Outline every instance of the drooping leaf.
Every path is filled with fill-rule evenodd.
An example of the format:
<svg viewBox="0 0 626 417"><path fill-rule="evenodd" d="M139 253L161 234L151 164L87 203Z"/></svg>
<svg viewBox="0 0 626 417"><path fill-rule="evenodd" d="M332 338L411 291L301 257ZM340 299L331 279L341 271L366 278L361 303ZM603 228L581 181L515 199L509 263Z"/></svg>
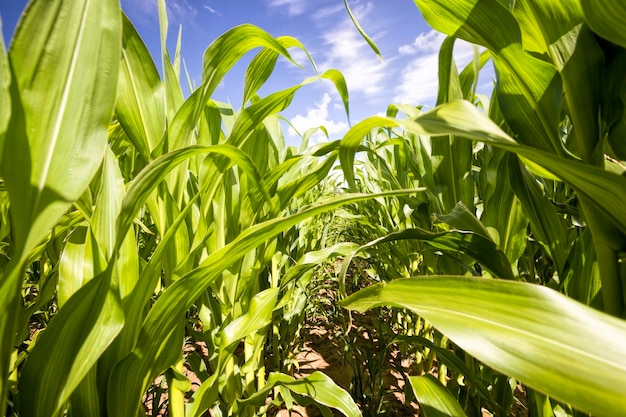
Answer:
<svg viewBox="0 0 626 417"><path fill-rule="evenodd" d="M349 394L344 390L335 384L331 378L321 372L317 371L305 377L297 379L287 375L278 373L271 373L268 378L266 385L255 394L248 398L239 402L241 405L263 405L269 392L275 387L282 386L287 388L295 393L313 398L317 402L340 411L347 417L360 416L361 412Z"/></svg>
<svg viewBox="0 0 626 417"><path fill-rule="evenodd" d="M349 183L354 183L354 156L363 137L374 127L400 127L409 132L417 134L436 135L458 134L466 138L479 140L515 153L533 162L571 186L581 195L587 196L592 203L597 205L596 209L605 214L606 221L614 226L615 247L622 247L625 242L619 237L626 234L626 218L621 214L626 204L626 178L574 159L560 157L548 152L518 143L504 132L482 113L467 101L456 101L439 106L428 112L423 113L413 120L402 120L376 116L363 120L350 129L340 144L340 159L344 174Z"/></svg>
<svg viewBox="0 0 626 417"><path fill-rule="evenodd" d="M344 4L347 11L355 27L359 32L363 38L368 44L378 57L378 58L382 60L382 55L379 49L374 41L369 37L361 26L350 8L347 0L344 0Z"/></svg>
<svg viewBox="0 0 626 417"><path fill-rule="evenodd" d="M520 380L529 386L591 414L603 417L626 413L626 403L622 400L626 394L626 361L620 341L626 338L626 325L623 321L592 309L546 287L518 282L478 278L439 276L402 279L367 288L342 301L342 306L360 311L383 305L407 308L422 316L468 353L497 370Z"/></svg>
<svg viewBox="0 0 626 417"><path fill-rule="evenodd" d="M462 252L475 259L484 267L492 272L496 277L510 279L514 278L509 262L505 255L501 252L497 250L495 243L491 240L479 234L466 231L433 232L419 228L412 228L391 233L366 244L360 247L359 251L365 250L376 245L383 243L404 240L414 240L424 242L427 246L452 253ZM352 258L358 251L345 259L342 265L341 275L344 276ZM342 286L343 279L340 283L341 294L345 294L345 290Z"/></svg>

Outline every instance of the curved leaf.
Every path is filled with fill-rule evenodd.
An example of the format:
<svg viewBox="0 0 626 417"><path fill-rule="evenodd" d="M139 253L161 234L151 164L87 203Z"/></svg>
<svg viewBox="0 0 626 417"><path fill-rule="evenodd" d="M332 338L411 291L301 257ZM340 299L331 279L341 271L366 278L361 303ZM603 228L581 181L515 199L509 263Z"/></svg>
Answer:
<svg viewBox="0 0 626 417"><path fill-rule="evenodd" d="M22 405L21 416L55 416L65 404L74 390L81 382L123 327L124 317L119 296L110 285L112 268L88 282L70 298L39 337L35 346L25 362L19 383Z"/></svg>
<svg viewBox="0 0 626 417"><path fill-rule="evenodd" d="M259 406L265 404L266 399L268 394L274 387L281 386L288 388L292 392L310 397L316 402L336 409L349 417L356 417L362 415L359 409L349 394L335 383L331 378L320 372L316 371L310 375L302 378L296 379L288 375L277 373L270 373L266 385L255 394L247 399L238 402L243 405L255 405Z"/></svg>
<svg viewBox="0 0 626 417"><path fill-rule="evenodd" d="M621 341L626 339L626 322L592 309L548 288L519 282L466 277L438 276L402 279L366 288L341 302L347 308L362 311L381 305L389 305L410 309L426 319L468 353L497 370L520 380L531 387L589 413L600 416L622 415L626 413L626 362Z"/></svg>
<svg viewBox="0 0 626 417"><path fill-rule="evenodd" d="M364 136L374 128L383 127L387 128L400 127L407 131L415 134L432 136L454 134L470 139L482 141L515 153L532 161L571 186L581 195L586 196L592 203L597 205L596 209L604 214L614 227L613 240L611 244L618 248L626 248L626 219L623 215L623 207L626 207L626 177L590 165L577 160L560 157L548 152L518 143L499 128L496 124L469 102L463 100L459 100L441 105L430 111L424 113L412 120L403 120L378 116L368 118L360 122L348 131L340 143L340 161L347 181L354 187L354 156Z"/></svg>

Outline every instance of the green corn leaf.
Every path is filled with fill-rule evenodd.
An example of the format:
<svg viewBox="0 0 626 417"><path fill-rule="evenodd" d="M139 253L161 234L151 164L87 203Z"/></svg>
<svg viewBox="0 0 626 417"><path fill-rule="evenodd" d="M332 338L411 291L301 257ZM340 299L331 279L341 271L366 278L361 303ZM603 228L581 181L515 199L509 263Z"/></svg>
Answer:
<svg viewBox="0 0 626 417"><path fill-rule="evenodd" d="M421 412L426 417L466 417L465 413L460 405L448 390L435 378L431 375L424 375L426 376L410 377L411 386L419 403Z"/></svg>
<svg viewBox="0 0 626 417"><path fill-rule="evenodd" d="M463 91L462 91L457 68L453 58L453 51L455 40L453 36L448 36L443 42L439 54L439 79L437 104L443 104L443 103L464 98Z"/></svg>
<svg viewBox="0 0 626 417"><path fill-rule="evenodd" d="M351 243L339 243L318 251L307 252L297 263L297 264L288 269L285 275L281 279L281 286L284 286L298 277L302 275L307 271L320 264L332 257L339 256L347 257L358 249L358 245Z"/></svg>
<svg viewBox="0 0 626 417"><path fill-rule="evenodd" d="M289 53L278 41L266 32L252 25L246 24L234 28L226 32L213 42L204 53L203 64L203 83L183 104L172 121L169 130L171 149L177 149L191 144L193 134L200 119L206 103L225 75L239 59L252 49L262 47L274 50L291 60Z"/></svg>
<svg viewBox="0 0 626 417"><path fill-rule="evenodd" d="M80 383L75 390L70 398L70 407L72 415L80 416L79 415L94 417L101 417L101 399L98 391L97 382L97 371L95 367L93 367L84 379Z"/></svg>
<svg viewBox="0 0 626 417"><path fill-rule="evenodd" d="M597 165L599 156L595 151L599 140L599 112L604 55L593 34L583 22L583 14L578 1L541 0L530 2L516 2L513 12L520 25L525 50L531 51L554 65L560 73L563 83L564 108L570 117L574 128L568 133L567 140L570 149L585 160L590 162L594 157Z"/></svg>
<svg viewBox="0 0 626 417"><path fill-rule="evenodd" d="M580 0L584 13L586 22L591 28L591 29L602 37L622 47L626 48L626 35L623 30L626 24L626 4L620 1L602 0Z"/></svg>
<svg viewBox="0 0 626 417"><path fill-rule="evenodd" d="M297 379L287 375L278 373L271 373L268 378L266 385L255 394L247 399L238 402L243 405L255 405L259 406L264 404L268 394L274 387L280 386L285 387L291 391L298 394L310 397L316 402L335 409L339 411L344 415L350 417L360 416L361 412L348 393L337 385L331 378L320 372L317 371L305 377Z"/></svg>
<svg viewBox="0 0 626 417"><path fill-rule="evenodd" d="M567 236L565 223L541 188L533 175L516 161L514 157L507 157L512 189L519 200L525 213L529 220L534 234L541 245L554 261L559 273L563 272L567 250Z"/></svg>
<svg viewBox="0 0 626 417"><path fill-rule="evenodd" d="M398 336L394 338L394 342L401 343L416 343L429 348L436 352L438 360L454 371L465 376L470 384L474 387L483 398L489 402L494 409L503 414L505 413L501 406L495 402L490 392L481 379L481 376L470 369L463 360L458 357L455 353L448 349L440 346L429 339L419 336Z"/></svg>
<svg viewBox="0 0 626 417"><path fill-rule="evenodd" d="M601 93L603 98L602 108L603 112L602 116L609 130L608 139L611 149L616 157L622 161L626 161L626 125L626 109L625 102L622 97L626 97L626 81L622 70L626 64L626 49L620 49L612 59L607 63L604 73L604 80Z"/></svg>
<svg viewBox="0 0 626 417"><path fill-rule="evenodd" d="M485 50L477 57L475 56L474 60L468 64L460 73L459 78L464 97L467 101L474 101L478 80L479 71L481 70L491 57L491 53L489 50Z"/></svg>
<svg viewBox="0 0 626 417"><path fill-rule="evenodd" d="M254 295L250 301L248 311L243 315L230 322L220 333L217 337L219 348L219 363L215 374L224 379L224 369L226 362L230 359L236 345L243 339L268 326L272 321L272 314L276 306L277 299L279 288L270 288ZM204 413L205 409L211 405L211 401L215 396L215 388L210 385L210 381L206 381L198 391L192 396L192 403L187 413L188 416L200 416Z"/></svg>
<svg viewBox="0 0 626 417"><path fill-rule="evenodd" d="M180 79L180 53L182 33L182 26L180 27L178 37L174 64L171 62L166 42L167 38L168 26L167 10L165 0L158 0L158 6L159 20L160 24L161 48L163 83L165 91L165 107L168 120L172 119L184 101L183 93L181 88Z"/></svg>
<svg viewBox="0 0 626 417"><path fill-rule="evenodd" d="M107 133L115 97L119 60L120 18L117 3L112 0L100 2L82 1L78 2L62 1L55 3L53 8L46 1L34 1L21 21L11 45L9 53L14 81L12 91L16 106L9 129L11 140L6 143L4 162L6 184L11 200L17 253L27 252L38 243L73 201L78 199L99 167L104 155Z"/></svg>
<svg viewBox="0 0 626 417"><path fill-rule="evenodd" d="M484 267L494 273L496 277L510 279L514 278L509 262L505 255L497 249L495 243L491 240L479 234L463 231L454 231L438 233L418 228L412 228L401 231L391 233L366 244L360 247L358 251L361 251L382 243L403 240L417 240L425 242L430 247L445 251L452 253L462 252L475 259ZM352 258L357 253L354 253L342 263L341 275L345 276L347 269ZM342 284L343 278L340 283L340 287L342 294L346 294Z"/></svg>
<svg viewBox="0 0 626 417"><path fill-rule="evenodd" d="M595 205L596 209L605 214L605 220L614 226L615 232L613 245L618 248L623 246L622 235L626 235L626 220L622 214L623 209L626 205L626 178L621 176L573 159L566 159L544 151L517 143L470 103L465 101L456 101L439 106L411 121L386 118L377 116L366 119L354 126L346 135L340 145L340 158L346 179L354 181L354 176L351 172L356 150L363 135L375 127L401 127L407 131L417 134L438 135L455 134L482 141L515 153L535 163L571 186L581 195L588 197L591 203Z"/></svg>
<svg viewBox="0 0 626 417"><path fill-rule="evenodd" d="M0 307L10 313L0 316L0 409L5 410L7 366L14 341L15 323L18 306L23 265L32 249L44 238L67 209L81 196L99 167L105 152L107 132L114 105L120 55L121 26L118 3L114 0L96 1L60 1L52 3L40 0L31 2L16 31L9 52L9 60L11 71L11 118L7 132L9 140L5 142L2 162L4 179L11 203L11 225L14 242L14 257L0 286ZM50 406L49 402L41 400L45 407Z"/></svg>
<svg viewBox="0 0 626 417"><path fill-rule="evenodd" d="M492 240L489 233L485 227L463 203L459 203L446 215L437 213L436 218L439 222L443 222L455 229L460 230L470 231L483 237L488 240Z"/></svg>
<svg viewBox="0 0 626 417"><path fill-rule="evenodd" d="M347 112L348 110L348 102L347 89L344 77L339 71L331 69L318 76L308 78L298 85L273 93L249 106L237 117L229 138L229 143L237 147L241 146L254 131L254 127L259 125L269 116L286 109L291 102L295 93L303 86L322 79L327 79L333 82L341 96Z"/></svg>
<svg viewBox="0 0 626 417"><path fill-rule="evenodd" d="M465 277L438 276L403 279L367 288L342 301L346 308L362 311L381 305L387 305L410 309L426 319L468 353L497 370L520 380L529 386L591 414L602 416L612 416L626 413L626 403L622 400L626 394L626 363L619 340L626 338L626 324L622 321L592 309L548 288L519 282Z"/></svg>
<svg viewBox="0 0 626 417"><path fill-rule="evenodd" d="M122 58L116 103L115 114L129 139L146 163L150 161L150 155L160 142L165 130L164 90L157 70L149 51L145 45L134 27L127 17L123 14Z"/></svg>
<svg viewBox="0 0 626 417"><path fill-rule="evenodd" d="M352 12L350 8L347 0L344 0L344 4L347 11L355 27L364 39L382 62L382 55L379 49L374 41L369 37L361 26L356 18Z"/></svg>
<svg viewBox="0 0 626 417"><path fill-rule="evenodd" d="M248 101L253 97L267 80L272 73L276 62L279 56L279 52L272 49L264 49L254 57L247 69L244 81L244 92L242 106L245 106ZM314 61L300 41L292 37L286 36L276 38L276 40L287 49L288 48L296 47L305 53L314 67L316 67Z"/></svg>
<svg viewBox="0 0 626 417"><path fill-rule="evenodd" d="M595 250L592 239L590 229L586 229L583 233L581 237L577 239L571 249L565 266L564 277L564 283L565 293L570 297L582 303L596 307L598 299L596 297L600 294L601 284Z"/></svg>
<svg viewBox="0 0 626 417"><path fill-rule="evenodd" d="M137 402L150 381L165 369L173 364L177 357L171 350L169 346L180 346L181 335L178 328L180 321L191 304L197 300L207 287L228 267L244 257L249 252L281 232L313 216L333 209L342 205L379 196L388 196L412 193L415 190L403 190L371 195L343 195L287 217L269 220L246 229L228 244L211 253L201 265L176 281L165 291L154 305L145 320L135 347L129 355L117 364L113 372L109 386L109 412L115 415L132 415L136 410ZM126 198L132 194L130 188Z"/></svg>
<svg viewBox="0 0 626 417"><path fill-rule="evenodd" d="M414 0L426 20L434 28L446 34L455 36L472 43L481 45L491 50L498 80L496 88L502 110L508 124L519 136L520 142L545 150L549 150L560 156L564 153L558 130L560 118L562 88L559 74L553 66L527 54L522 47L522 37L518 22L509 10L499 0L452 0L443 2L432 0Z"/></svg>
<svg viewBox="0 0 626 417"><path fill-rule="evenodd" d="M118 237L116 245L119 248L122 244L123 240L119 238L126 235L131 226L136 215L139 210L145 203L150 194L155 188L166 176L170 172L180 163L193 156L210 152L210 147L197 145L177 150L161 156L144 168L133 180L128 187L127 193L123 203L120 216L117 220L117 229L116 236Z"/></svg>
<svg viewBox="0 0 626 417"><path fill-rule="evenodd" d="M100 180L100 189L98 194L94 211L90 222L92 231L97 242L102 255L107 261L111 258L117 238L116 233L116 221L122 208L122 204L126 191L124 181L115 156L111 150L107 148L103 165L102 174Z"/></svg>
<svg viewBox="0 0 626 417"><path fill-rule="evenodd" d="M87 226L79 226L71 232L68 238L59 262L58 304L61 309L71 296L75 293L89 280L95 276L93 262L88 262L92 259L91 252L91 244L87 248L89 230Z"/></svg>
<svg viewBox="0 0 626 417"><path fill-rule="evenodd" d="M469 207L473 207L474 199L474 186L471 173L473 156L472 151L472 142L451 136L447 138L438 138L431 141L431 158L433 162L434 176L436 187L433 191L438 197L441 205L440 212L448 212L454 208L458 202L462 202ZM454 37L447 37L442 44L439 55L439 87L437 105L454 100L463 99L463 92L461 88L459 76L453 57Z"/></svg>
<svg viewBox="0 0 626 417"><path fill-rule="evenodd" d="M110 270L107 271L91 280L71 297L38 338L37 343L25 362L19 383L22 407L21 416L52 416L57 414L68 400L70 396L123 327L124 318L118 294L110 285ZM37 401L31 400L36 395Z"/></svg>
<svg viewBox="0 0 626 417"><path fill-rule="evenodd" d="M226 349L231 345L239 342L245 337L265 327L271 323L272 313L276 304L278 293L278 288L270 288L256 294L250 301L249 309L247 313L231 322L224 328L219 337L221 348Z"/></svg>

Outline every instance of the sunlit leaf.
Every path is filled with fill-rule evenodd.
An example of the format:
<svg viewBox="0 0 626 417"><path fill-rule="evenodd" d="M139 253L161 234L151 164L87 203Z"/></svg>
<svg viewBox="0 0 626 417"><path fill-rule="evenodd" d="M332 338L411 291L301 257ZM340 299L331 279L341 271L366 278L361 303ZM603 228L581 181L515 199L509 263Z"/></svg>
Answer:
<svg viewBox="0 0 626 417"><path fill-rule="evenodd" d="M622 354L621 340L626 339L626 324L622 321L592 309L548 288L519 282L477 278L440 276L403 279L367 288L342 301L342 305L360 312L381 305L387 305L410 309L423 317L468 353L501 372L519 379L527 385L594 415L609 416L626 413L626 403L622 400L626 394L626 360Z"/></svg>

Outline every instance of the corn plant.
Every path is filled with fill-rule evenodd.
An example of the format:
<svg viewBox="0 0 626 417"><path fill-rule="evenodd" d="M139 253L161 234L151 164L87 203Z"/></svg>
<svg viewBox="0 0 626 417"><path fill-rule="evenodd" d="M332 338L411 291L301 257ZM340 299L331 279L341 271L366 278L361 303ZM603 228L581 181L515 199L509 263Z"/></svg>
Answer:
<svg viewBox="0 0 626 417"><path fill-rule="evenodd" d="M625 338L623 277L625 184L623 174L623 72L615 71L622 61L625 43L617 29L623 22L622 7L609 2L568 1L418 0L414 1L431 27L451 36L441 48L439 105L430 112L410 115L408 119L381 117L367 119L354 126L341 142L341 160L347 179L355 189L353 157L364 137L374 129L399 129L403 137L428 136L433 150L457 146L460 161L440 173L456 180L448 181L437 172L420 183L431 190L464 183L454 173L468 172L472 140L482 144L474 150L478 210L461 211L438 217L452 231L471 237L462 251L489 272L491 278L460 276L434 270L435 276L401 279L362 290L343 301L346 307L362 311L382 304L410 309L420 315L471 356L489 366L524 383L530 389L531 415L542 415L547 410L576 416L581 412L609 416L625 413L626 377L623 348ZM495 91L491 101L477 100L468 87L468 72L458 73L451 63L450 45L456 37L487 48L496 69ZM477 410L459 405L459 400L439 382L429 377L415 377L411 382L425 414L474 415ZM434 240L409 229L381 237L370 245L400 239ZM440 360L455 365L442 351ZM484 257L491 250L506 255ZM460 250L448 244L441 252ZM461 189L453 199L463 201ZM498 415L503 412L486 406ZM435 206L428 211L438 214Z"/></svg>

